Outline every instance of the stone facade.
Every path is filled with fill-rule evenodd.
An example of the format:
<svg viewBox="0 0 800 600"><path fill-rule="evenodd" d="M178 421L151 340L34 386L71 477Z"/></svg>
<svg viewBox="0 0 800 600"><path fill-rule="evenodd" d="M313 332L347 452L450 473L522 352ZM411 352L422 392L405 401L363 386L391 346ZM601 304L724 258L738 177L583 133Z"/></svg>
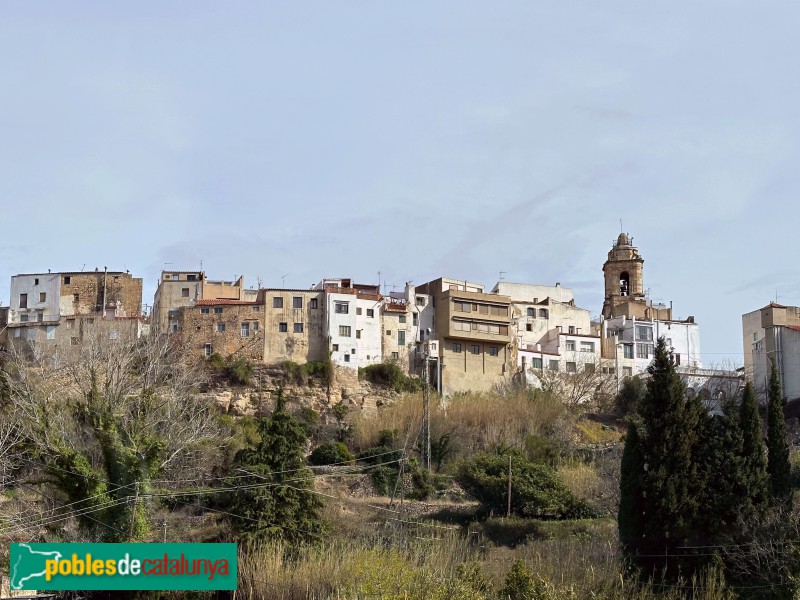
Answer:
<svg viewBox="0 0 800 600"><path fill-rule="evenodd" d="M328 350L326 323L326 309L325 294L323 290L309 290L268 288L263 290L265 309L264 363L273 364L288 360L301 364L313 361L321 361L326 359Z"/></svg>
<svg viewBox="0 0 800 600"><path fill-rule="evenodd" d="M234 300L198 300L194 306L183 307L174 312L177 330L183 344L191 354L200 357L209 357L215 353L224 357L242 357L254 362L262 362L264 358L265 311L262 297L261 301L253 302Z"/></svg>

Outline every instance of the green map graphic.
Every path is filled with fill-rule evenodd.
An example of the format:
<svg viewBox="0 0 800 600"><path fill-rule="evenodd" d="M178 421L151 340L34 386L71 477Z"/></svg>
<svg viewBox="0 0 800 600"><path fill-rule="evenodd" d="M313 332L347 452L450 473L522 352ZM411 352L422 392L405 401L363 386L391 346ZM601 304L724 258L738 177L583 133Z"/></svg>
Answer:
<svg viewBox="0 0 800 600"><path fill-rule="evenodd" d="M10 570L10 586L11 590L37 589L46 588L45 573L45 561L51 559L61 559L62 553L55 551L44 552L34 550L27 544L22 543L12 546L12 552Z"/></svg>

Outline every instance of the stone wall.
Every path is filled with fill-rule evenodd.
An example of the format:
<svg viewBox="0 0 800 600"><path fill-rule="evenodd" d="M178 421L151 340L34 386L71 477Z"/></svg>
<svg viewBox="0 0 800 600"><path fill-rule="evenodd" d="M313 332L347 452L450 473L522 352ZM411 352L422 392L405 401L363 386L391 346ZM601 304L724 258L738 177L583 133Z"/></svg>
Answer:
<svg viewBox="0 0 800 600"><path fill-rule="evenodd" d="M264 304L229 301L220 301L215 304L204 304L205 301L198 301L198 305L180 308L177 312L178 327L182 341L193 356L200 358L216 353L224 357L231 356L243 357L255 362L263 361L264 341Z"/></svg>
<svg viewBox="0 0 800 600"><path fill-rule="evenodd" d="M137 317L141 315L142 297L142 279L132 277L129 273L94 271L95 272L62 273L60 291L60 317L76 315L102 315L103 311L104 290L105 286L105 304L107 317Z"/></svg>

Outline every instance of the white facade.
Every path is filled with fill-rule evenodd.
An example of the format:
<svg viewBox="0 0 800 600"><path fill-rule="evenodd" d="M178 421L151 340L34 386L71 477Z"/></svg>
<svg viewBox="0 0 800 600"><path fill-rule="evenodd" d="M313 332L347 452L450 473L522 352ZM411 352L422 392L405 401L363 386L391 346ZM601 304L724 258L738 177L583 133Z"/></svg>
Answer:
<svg viewBox="0 0 800 600"><path fill-rule="evenodd" d="M630 318L622 316L601 321L602 336L613 341L606 342L614 354L616 363L632 368L632 373L624 372L625 375L643 373L651 363L654 355L655 344L659 337L664 337L668 348L672 350L678 369L698 369L703 367L700 358L700 338L699 325L691 321L666 321Z"/></svg>
<svg viewBox="0 0 800 600"><path fill-rule="evenodd" d="M498 281L494 287L492 293L509 296L512 301L538 303L548 298L561 303L569 303L574 302L574 293L572 289L563 287L558 284L550 286L516 283L504 281Z"/></svg>
<svg viewBox="0 0 800 600"><path fill-rule="evenodd" d="M356 333L356 354L351 356L351 360L348 366L361 367L382 362L382 334L381 301L379 296L357 294L355 303L356 311L355 329Z"/></svg>
<svg viewBox="0 0 800 600"><path fill-rule="evenodd" d="M61 278L60 274L36 274L32 275L17 275L11 277L9 323L34 322L57 322L60 318L60 286Z"/></svg>

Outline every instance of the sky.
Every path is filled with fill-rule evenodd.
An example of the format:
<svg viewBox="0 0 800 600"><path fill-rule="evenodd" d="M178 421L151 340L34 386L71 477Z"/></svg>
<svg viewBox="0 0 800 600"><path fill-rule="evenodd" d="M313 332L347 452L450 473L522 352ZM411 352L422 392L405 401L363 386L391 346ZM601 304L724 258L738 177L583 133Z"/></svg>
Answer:
<svg viewBox="0 0 800 600"><path fill-rule="evenodd" d="M676 317L694 316L700 327L704 367L742 363L741 315L771 302L800 305L800 280L796 249L800 84L795 63L800 53L800 5L782 0L652 0L439 1L88 2L49 3L30 1L0 5L0 301L7 306L11 274L90 269L128 270L144 280L144 303L151 303L160 271L202 269L214 280L244 275L247 286L308 287L324 277L348 277L366 283L385 282L386 291L444 276L492 285L499 280L573 287L577 304L599 315L603 300L602 265L623 224L644 258L644 285L653 300L673 303Z"/></svg>

